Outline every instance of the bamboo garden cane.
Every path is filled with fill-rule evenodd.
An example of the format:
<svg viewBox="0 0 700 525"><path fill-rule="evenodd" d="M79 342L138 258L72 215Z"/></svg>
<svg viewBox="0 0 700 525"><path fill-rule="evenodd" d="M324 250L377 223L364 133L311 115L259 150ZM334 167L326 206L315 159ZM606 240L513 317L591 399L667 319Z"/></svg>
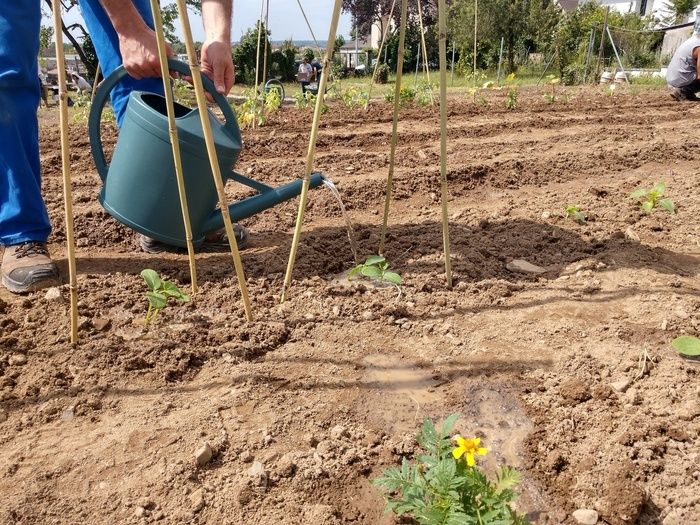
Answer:
<svg viewBox="0 0 700 525"><path fill-rule="evenodd" d="M253 318L251 306L242 263L226 200L225 192L215 147L211 124L208 118L207 104L201 77L201 72L194 46L185 0L176 0L186 46L191 73L207 149L219 200L219 204L236 272L246 316L248 322L252 322Z"/></svg>
<svg viewBox="0 0 700 525"><path fill-rule="evenodd" d="M269 0L266 0L265 17L265 37L263 57L262 81L263 91L264 91L267 80L267 73L268 65L267 67L268 44L267 32L269 29Z"/></svg>
<svg viewBox="0 0 700 525"><path fill-rule="evenodd" d="M96 91L97 91L99 85L98 81L101 73L101 64L98 62L95 73L95 76L92 88L91 95L91 99L94 99Z"/></svg>
<svg viewBox="0 0 700 525"><path fill-rule="evenodd" d="M428 83L430 83L430 74L429 69L427 49L425 37L425 29L423 19L422 0L417 0L418 7L419 21L421 36L421 42L423 54L423 59L424 73L427 79Z"/></svg>
<svg viewBox="0 0 700 525"><path fill-rule="evenodd" d="M425 30L423 22L423 15L422 4L421 0L417 0L419 17L419 21L421 37L421 42L423 54L423 58L424 74L426 77L428 84L428 89L430 94L430 98L431 104L434 104L434 95L432 85L430 81L430 76L428 60L427 49L425 38Z"/></svg>
<svg viewBox="0 0 700 525"><path fill-rule="evenodd" d="M478 19L478 0L475 0L475 4L474 9L475 9L474 18L474 35L473 58L473 80L475 86L476 84L477 60L477 41Z"/></svg>
<svg viewBox="0 0 700 525"><path fill-rule="evenodd" d="M328 79L333 51L333 43L335 39L343 0L336 0L330 26L328 40L315 108L307 155L305 172L295 228L284 282L281 294L280 302L285 302L288 289L291 283L292 276L302 228L310 183L310 178L313 168L320 119L325 101L325 90Z"/></svg>
<svg viewBox="0 0 700 525"><path fill-rule="evenodd" d="M379 254L384 255L386 233L387 229L392 189L396 152L398 129L398 120L404 52L407 16L407 0L402 0L401 11L401 17L395 88L394 97L394 106L389 171L386 188L383 222L381 233L379 247Z"/></svg>
<svg viewBox="0 0 700 525"><path fill-rule="evenodd" d="M261 0L260 15L258 22L258 30L256 50L256 65L255 69L254 100L256 110L259 102L263 103L257 99L259 99L258 89L260 74L260 50L261 44L262 24L262 20L264 12L265 0ZM257 124L257 119L253 119L253 128L255 128Z"/></svg>
<svg viewBox="0 0 700 525"><path fill-rule="evenodd" d="M368 91L367 99L364 110L367 110L370 102L372 91L373 86L376 80L376 76L378 69L380 63L381 53L384 47L388 32L391 20L393 16L394 10L396 4L396 0L393 0L392 3L387 23L382 36L382 41L381 41L377 56L378 57L375 66Z"/></svg>
<svg viewBox="0 0 700 525"><path fill-rule="evenodd" d="M73 216L69 138L68 115L68 99L64 52L62 40L61 3L55 0L52 4L59 91L60 122L61 149L64 195L64 201L66 228L66 242L67 246L70 288L71 341L71 343L77 343L78 339L77 276L76 268L75 251L74 221Z"/></svg>
<svg viewBox="0 0 700 525"><path fill-rule="evenodd" d="M196 263L193 242L193 238L186 191L182 167L180 147L175 116L173 93L171 89L169 71L163 26L158 0L150 0L157 39L157 43L166 102L169 132L172 149L179 196L185 230L191 280L192 294L198 292Z"/></svg>
<svg viewBox="0 0 700 525"><path fill-rule="evenodd" d="M316 38L307 16L303 7L300 0L296 0L299 6L303 17L309 30L318 52L319 58L324 55Z"/></svg>
<svg viewBox="0 0 700 525"><path fill-rule="evenodd" d="M441 163L440 167L441 177L441 193L443 240L445 260L445 269L448 288L452 287L451 251L450 246L448 210L447 158L447 75L446 40L447 36L446 19L446 7L445 0L438 0L439 20L439 41L440 83L440 114L441 136Z"/></svg>

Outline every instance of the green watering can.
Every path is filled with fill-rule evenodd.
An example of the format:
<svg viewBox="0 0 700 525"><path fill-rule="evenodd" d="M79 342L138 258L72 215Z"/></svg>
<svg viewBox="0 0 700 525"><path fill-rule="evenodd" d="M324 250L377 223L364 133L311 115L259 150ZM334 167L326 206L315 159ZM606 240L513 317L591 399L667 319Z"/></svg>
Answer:
<svg viewBox="0 0 700 525"><path fill-rule="evenodd" d="M110 164L106 163L101 137L100 119L111 89L128 73L120 66L101 84L94 98L89 118L89 133L92 153L103 184L98 200L106 211L120 222L149 237L171 245L186 247L186 237L179 197L168 124L166 100L162 95L135 91L131 93L115 149ZM175 103L175 111L185 184L194 244L201 244L206 234L223 228L222 212L217 208L218 196L212 174L198 110ZM223 113L225 120L223 124L208 110L223 182L234 180L256 190L257 194L230 205L229 211L232 221L239 221L301 194L302 179L274 188L232 171L242 147L240 130L234 113L224 97L216 91L211 81L204 74L202 78L205 89L211 94ZM170 59L168 68L185 75L190 75L190 69L185 63ZM317 187L324 181L320 172L311 175L310 187Z"/></svg>

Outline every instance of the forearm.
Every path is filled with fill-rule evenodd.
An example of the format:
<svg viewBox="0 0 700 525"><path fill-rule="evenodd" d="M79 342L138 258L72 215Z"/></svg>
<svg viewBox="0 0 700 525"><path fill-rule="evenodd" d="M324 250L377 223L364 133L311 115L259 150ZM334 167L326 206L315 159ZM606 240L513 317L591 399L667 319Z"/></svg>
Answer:
<svg viewBox="0 0 700 525"><path fill-rule="evenodd" d="M130 35L148 28L140 14L136 8L130 0L100 0L102 5L110 19L115 30L122 37Z"/></svg>
<svg viewBox="0 0 700 525"><path fill-rule="evenodd" d="M224 42L230 44L232 0L203 0L202 5L202 16L207 40Z"/></svg>

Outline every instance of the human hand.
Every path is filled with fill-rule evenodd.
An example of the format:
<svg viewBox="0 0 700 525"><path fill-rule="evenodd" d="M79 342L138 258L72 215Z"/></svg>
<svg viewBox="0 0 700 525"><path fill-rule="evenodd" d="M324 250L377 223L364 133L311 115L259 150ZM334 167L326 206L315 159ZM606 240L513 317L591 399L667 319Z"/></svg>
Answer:
<svg viewBox="0 0 700 525"><path fill-rule="evenodd" d="M231 48L229 43L219 40L208 40L203 43L201 54L201 71L213 81L215 88L221 95L225 96L230 92L235 80L235 73L234 66L232 61Z"/></svg>
<svg viewBox="0 0 700 525"><path fill-rule="evenodd" d="M119 40L120 50L124 67L131 77L138 79L153 77L161 77L161 72L156 35L154 31L144 25L143 27L137 28L127 34L119 34ZM166 53L169 58L175 55L170 45L166 41Z"/></svg>

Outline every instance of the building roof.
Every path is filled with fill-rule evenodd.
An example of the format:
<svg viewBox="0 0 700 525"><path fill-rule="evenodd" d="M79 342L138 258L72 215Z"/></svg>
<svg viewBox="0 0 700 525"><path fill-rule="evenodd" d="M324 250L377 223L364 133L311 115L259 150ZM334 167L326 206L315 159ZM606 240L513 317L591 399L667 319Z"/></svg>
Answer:
<svg viewBox="0 0 700 525"><path fill-rule="evenodd" d="M340 49L347 52L354 51L356 47L355 40L351 40L353 41L346 42ZM357 50L361 50L368 46L369 46L369 41L365 38L361 38L357 40Z"/></svg>

